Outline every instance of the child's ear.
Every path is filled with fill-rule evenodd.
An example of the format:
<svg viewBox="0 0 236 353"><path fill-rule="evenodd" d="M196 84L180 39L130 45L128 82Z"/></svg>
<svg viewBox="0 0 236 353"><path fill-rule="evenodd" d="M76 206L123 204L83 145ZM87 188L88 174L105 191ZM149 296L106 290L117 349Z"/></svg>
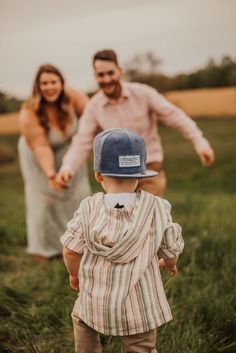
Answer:
<svg viewBox="0 0 236 353"><path fill-rule="evenodd" d="M95 178L97 182L101 183L103 180L103 178L101 174L97 172L95 172Z"/></svg>

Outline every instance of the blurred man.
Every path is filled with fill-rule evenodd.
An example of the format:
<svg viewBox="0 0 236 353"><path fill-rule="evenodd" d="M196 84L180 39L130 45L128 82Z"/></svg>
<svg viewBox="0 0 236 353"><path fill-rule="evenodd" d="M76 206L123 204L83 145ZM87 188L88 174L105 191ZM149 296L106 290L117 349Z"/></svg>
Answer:
<svg viewBox="0 0 236 353"><path fill-rule="evenodd" d="M191 141L198 155L203 166L209 166L213 164L214 160L214 152L209 143L203 136L202 131L197 127L196 123L181 110L167 100L153 88L144 84L121 81L122 74L122 70L119 65L116 54L113 50L103 50L96 53L93 58L93 66L96 80L100 88L99 92L94 95L87 105L80 120L78 131L74 137L71 145L67 153L64 158L62 167L57 176L57 181L62 185L66 187L68 182L86 159L92 147L92 143L97 131L112 128L126 128L135 131L143 137L147 146L147 169L158 171L159 175L149 180L145 179L139 181L139 188L156 195L163 196L166 185L166 178L163 169L163 152L160 137L158 133L157 125L159 121L166 125L179 131L186 139Z"/></svg>

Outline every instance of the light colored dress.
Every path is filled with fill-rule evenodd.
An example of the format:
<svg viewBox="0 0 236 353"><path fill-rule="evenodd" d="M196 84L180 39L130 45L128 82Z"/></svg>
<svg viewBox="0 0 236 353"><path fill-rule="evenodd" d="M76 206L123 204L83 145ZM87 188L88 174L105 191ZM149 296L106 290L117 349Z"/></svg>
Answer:
<svg viewBox="0 0 236 353"><path fill-rule="evenodd" d="M62 190L58 192L52 190L48 185L48 180L38 164L33 152L28 145L24 136L20 136L18 147L21 170L25 185L26 219L28 247L27 252L31 254L38 254L48 258L62 253L62 247L60 242L60 238L66 229L67 222L72 218L74 211L78 208L80 203L83 199L91 194L87 171L87 166L84 164L80 170L75 174L70 183L70 188ZM77 132L77 118L74 116L72 125L64 138L56 129L51 128L48 134L48 139L54 153L56 168L58 171L62 163L62 159L70 144L72 136Z"/></svg>

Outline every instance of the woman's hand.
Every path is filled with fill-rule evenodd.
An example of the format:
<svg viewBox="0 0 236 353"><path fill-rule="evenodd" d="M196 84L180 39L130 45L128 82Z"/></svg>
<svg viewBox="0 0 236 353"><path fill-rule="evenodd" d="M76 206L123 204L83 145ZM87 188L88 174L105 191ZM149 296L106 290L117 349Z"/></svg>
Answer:
<svg viewBox="0 0 236 353"><path fill-rule="evenodd" d="M56 172L52 171L54 172L48 173L48 184L51 189L55 191L59 191L63 188L62 187L56 180Z"/></svg>

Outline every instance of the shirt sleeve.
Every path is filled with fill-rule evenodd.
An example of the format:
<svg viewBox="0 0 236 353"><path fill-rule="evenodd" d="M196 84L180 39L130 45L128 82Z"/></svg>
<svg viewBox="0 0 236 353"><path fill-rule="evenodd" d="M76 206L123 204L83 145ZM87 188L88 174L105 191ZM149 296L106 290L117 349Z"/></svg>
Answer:
<svg viewBox="0 0 236 353"><path fill-rule="evenodd" d="M184 242L182 236L182 229L179 224L175 223L172 221L171 210L171 206L169 202L165 200L163 200L165 204L166 213L167 217L167 223L162 240L160 247L158 251L158 256L159 258L170 259L178 256L183 250L184 246Z"/></svg>
<svg viewBox="0 0 236 353"><path fill-rule="evenodd" d="M176 106L170 102L161 94L156 90L150 86L144 85L145 89L145 94L148 100L150 109L158 118L161 122L167 126L175 129L182 134L182 136L193 143L195 150L199 153L210 148L210 145L208 141L203 135L202 131L198 127L196 123L180 109Z"/></svg>
<svg viewBox="0 0 236 353"><path fill-rule="evenodd" d="M60 239L62 245L70 250L79 254L83 254L84 249L85 245L84 235L80 209L78 209L75 213L73 218L72 219L67 225L67 229L65 233Z"/></svg>
<svg viewBox="0 0 236 353"><path fill-rule="evenodd" d="M96 116L93 110L93 106L90 101L87 105L79 121L78 131L74 136L71 144L68 150L63 159L62 168L61 166L60 171L68 171L74 174L78 170L88 157L90 151L92 147L94 137L98 128L98 125L96 120Z"/></svg>

